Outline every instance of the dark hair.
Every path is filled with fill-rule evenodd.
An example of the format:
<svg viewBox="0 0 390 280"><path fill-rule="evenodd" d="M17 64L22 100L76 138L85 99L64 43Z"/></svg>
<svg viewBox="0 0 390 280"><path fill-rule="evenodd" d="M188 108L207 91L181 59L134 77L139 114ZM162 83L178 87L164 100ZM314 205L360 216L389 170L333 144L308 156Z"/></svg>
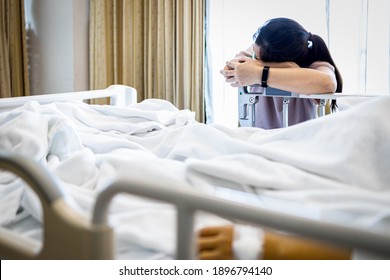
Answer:
<svg viewBox="0 0 390 280"><path fill-rule="evenodd" d="M253 36L255 41L256 45L260 46L260 59L266 62L281 62L290 61L294 62L299 66L305 68L309 67L314 61L324 61L330 63L335 69L337 84L336 92L342 92L342 78L323 39L319 36L306 31L299 23L291 19L285 18L276 18L269 20L262 26L261 26ZM335 100L332 100L332 112L337 105Z"/></svg>

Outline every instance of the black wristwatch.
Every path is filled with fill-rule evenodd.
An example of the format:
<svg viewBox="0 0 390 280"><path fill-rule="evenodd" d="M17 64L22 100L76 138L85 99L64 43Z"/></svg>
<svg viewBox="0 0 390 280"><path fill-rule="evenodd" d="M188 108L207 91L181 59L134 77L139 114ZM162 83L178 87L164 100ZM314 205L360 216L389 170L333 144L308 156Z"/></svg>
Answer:
<svg viewBox="0 0 390 280"><path fill-rule="evenodd" d="M269 87L268 86L267 82L268 78L269 72L270 67L268 66L264 66L263 68L261 80L261 86L265 88Z"/></svg>

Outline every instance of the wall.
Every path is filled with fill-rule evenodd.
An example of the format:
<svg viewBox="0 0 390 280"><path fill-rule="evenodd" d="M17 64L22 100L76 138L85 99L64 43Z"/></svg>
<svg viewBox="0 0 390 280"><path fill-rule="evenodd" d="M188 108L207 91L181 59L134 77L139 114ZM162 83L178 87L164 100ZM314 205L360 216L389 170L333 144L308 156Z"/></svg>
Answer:
<svg viewBox="0 0 390 280"><path fill-rule="evenodd" d="M29 64L31 95L41 94L75 91L88 90L88 38L89 0L25 0L28 50L29 54Z"/></svg>

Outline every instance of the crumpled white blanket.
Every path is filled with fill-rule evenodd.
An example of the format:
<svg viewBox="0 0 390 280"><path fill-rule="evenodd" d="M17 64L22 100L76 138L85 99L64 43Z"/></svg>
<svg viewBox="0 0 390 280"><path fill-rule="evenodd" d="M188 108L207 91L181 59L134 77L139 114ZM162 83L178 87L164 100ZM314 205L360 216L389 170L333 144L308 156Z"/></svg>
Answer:
<svg viewBox="0 0 390 280"><path fill-rule="evenodd" d="M195 122L193 113L187 110L179 110L167 101L151 99L125 108L74 103L54 103L46 106L31 102L16 110L0 114L0 150L17 152L34 159L50 170L59 180L64 189L71 195L82 211L90 215L97 194L115 179L140 179L151 182L158 181L175 188L180 187L191 188L214 195L218 194L221 187L249 191L271 200L258 200L265 205L278 200L281 209L287 205L292 209L315 209L315 218L337 220L390 233L390 153L388 142L390 138L390 97L374 99L341 112L286 128L273 130L265 130L254 128L241 128L231 129L216 125L206 125ZM122 195L115 199L110 211L110 222L116 229L118 253L134 250L157 252L165 256L172 256L175 245L175 210L168 205L128 195ZM21 207L36 219L41 222L41 211L34 194L8 173L0 172L0 225L6 225L16 220L18 211ZM198 225L225 221L214 218L205 218Z"/></svg>

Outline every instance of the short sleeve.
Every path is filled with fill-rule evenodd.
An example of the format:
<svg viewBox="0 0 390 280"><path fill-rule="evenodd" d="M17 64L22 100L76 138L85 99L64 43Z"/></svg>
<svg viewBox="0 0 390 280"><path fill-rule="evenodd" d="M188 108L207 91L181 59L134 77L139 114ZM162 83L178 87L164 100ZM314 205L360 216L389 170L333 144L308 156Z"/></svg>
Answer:
<svg viewBox="0 0 390 280"><path fill-rule="evenodd" d="M314 69L324 68L324 67L328 68L332 71L333 71L334 73L335 69L330 63L323 61L315 61L317 62L313 62L309 67L309 68Z"/></svg>

